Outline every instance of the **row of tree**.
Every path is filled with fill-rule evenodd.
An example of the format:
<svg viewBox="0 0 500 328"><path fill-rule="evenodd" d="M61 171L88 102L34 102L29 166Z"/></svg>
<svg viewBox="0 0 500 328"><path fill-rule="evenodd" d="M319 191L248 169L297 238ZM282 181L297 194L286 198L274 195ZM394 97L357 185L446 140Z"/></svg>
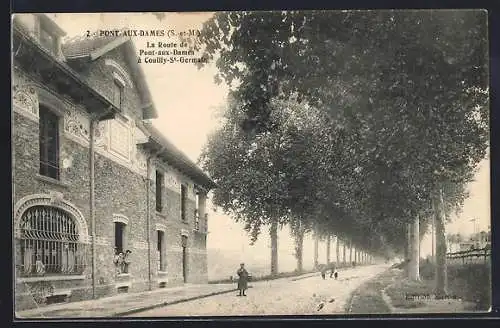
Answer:
<svg viewBox="0 0 500 328"><path fill-rule="evenodd" d="M474 175L477 164L485 156L489 141L488 102L488 62L486 13L482 11L386 11L219 12L204 24L201 37L191 45L217 64L216 81L226 83L232 89L220 129L211 135L201 159L202 164L219 186L213 196L214 203L243 223L254 242L263 226L271 227L273 273L277 267L277 229L289 224L296 239L299 263L304 233L311 230L326 236L334 234L360 248L378 255L403 252L417 267L412 277L418 278L418 244L433 218L436 222L437 262L441 275L445 267L446 244L444 234L444 224L451 211L460 208L467 195L465 187Z"/></svg>

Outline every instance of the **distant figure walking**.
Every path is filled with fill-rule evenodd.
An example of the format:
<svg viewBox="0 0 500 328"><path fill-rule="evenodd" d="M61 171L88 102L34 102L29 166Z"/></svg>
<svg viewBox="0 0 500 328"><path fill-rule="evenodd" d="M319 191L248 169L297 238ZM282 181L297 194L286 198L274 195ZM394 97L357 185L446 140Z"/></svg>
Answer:
<svg viewBox="0 0 500 328"><path fill-rule="evenodd" d="M324 266L321 266L321 276L323 280L325 279L327 270L327 266L326 265L322 265Z"/></svg>
<svg viewBox="0 0 500 328"><path fill-rule="evenodd" d="M244 266L244 263L240 263L240 267L237 271L237 274L239 278L238 281L238 288L239 292L238 296L246 296L245 292L248 287L248 279L249 275L247 271Z"/></svg>
<svg viewBox="0 0 500 328"><path fill-rule="evenodd" d="M331 279L333 275L336 270L336 266L335 263L330 263L329 267L330 271L330 277Z"/></svg>

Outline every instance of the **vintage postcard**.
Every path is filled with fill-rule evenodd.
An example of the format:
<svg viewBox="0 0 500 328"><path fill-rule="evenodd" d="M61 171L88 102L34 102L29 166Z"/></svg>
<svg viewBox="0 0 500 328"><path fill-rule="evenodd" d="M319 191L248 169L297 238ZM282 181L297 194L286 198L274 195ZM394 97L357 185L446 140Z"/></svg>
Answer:
<svg viewBox="0 0 500 328"><path fill-rule="evenodd" d="M13 14L12 19L12 204L15 319L238 316L488 312L491 305L491 283L488 34L487 11L472 10L389 10L108 13L59 13Z"/></svg>

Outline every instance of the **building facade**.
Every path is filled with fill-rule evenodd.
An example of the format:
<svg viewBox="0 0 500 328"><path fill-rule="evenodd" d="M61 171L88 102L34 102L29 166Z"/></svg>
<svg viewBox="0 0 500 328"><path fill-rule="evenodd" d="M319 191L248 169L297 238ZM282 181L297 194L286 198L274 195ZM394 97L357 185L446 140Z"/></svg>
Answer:
<svg viewBox="0 0 500 328"><path fill-rule="evenodd" d="M12 82L12 111L13 243L15 270L15 293L16 311L51 303L83 300L127 292L142 291L188 283L207 283L206 237L208 220L205 211L206 195L216 184L153 127L151 122L157 115L144 75L136 60L136 52L132 41L127 38L76 38L61 42L65 32L44 14L22 14L14 17L13 27Z"/></svg>

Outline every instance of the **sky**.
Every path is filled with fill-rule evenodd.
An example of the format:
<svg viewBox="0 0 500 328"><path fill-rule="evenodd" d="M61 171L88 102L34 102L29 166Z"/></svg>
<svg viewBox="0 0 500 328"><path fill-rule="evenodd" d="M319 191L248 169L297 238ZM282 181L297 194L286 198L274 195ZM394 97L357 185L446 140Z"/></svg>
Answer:
<svg viewBox="0 0 500 328"><path fill-rule="evenodd" d="M199 70L192 64L141 64L159 116L153 123L162 133L191 159L196 162L209 133L217 127L217 108L225 104L228 88L224 85L214 84L215 66L211 65ZM182 31L188 29L198 29L213 13L167 13L164 19L160 21L151 13L127 13L117 14L107 13L105 14L49 14L50 17L66 31L68 37L85 34L87 30L120 29L126 27L130 29L158 29ZM249 246L249 239L243 231L242 226L236 223L229 216L217 211L208 203L209 223L208 248L214 248L240 251L242 261L269 261L270 251L268 234L263 233L254 246ZM447 232L467 234L473 232L472 218L477 218L476 222L478 231L487 229L490 223L490 189L489 160L483 160L475 181L469 185L470 196L465 203L462 214L446 227ZM293 244L286 227L279 235L280 269L286 271L295 269L295 260L292 252ZM304 243L304 255L306 268L312 263L313 245L312 237L308 236ZM145 49L147 41L169 41L165 38L133 37L137 49ZM421 257L430 254L431 239L427 235L421 243ZM326 251L323 243L321 243L319 257L324 258Z"/></svg>

